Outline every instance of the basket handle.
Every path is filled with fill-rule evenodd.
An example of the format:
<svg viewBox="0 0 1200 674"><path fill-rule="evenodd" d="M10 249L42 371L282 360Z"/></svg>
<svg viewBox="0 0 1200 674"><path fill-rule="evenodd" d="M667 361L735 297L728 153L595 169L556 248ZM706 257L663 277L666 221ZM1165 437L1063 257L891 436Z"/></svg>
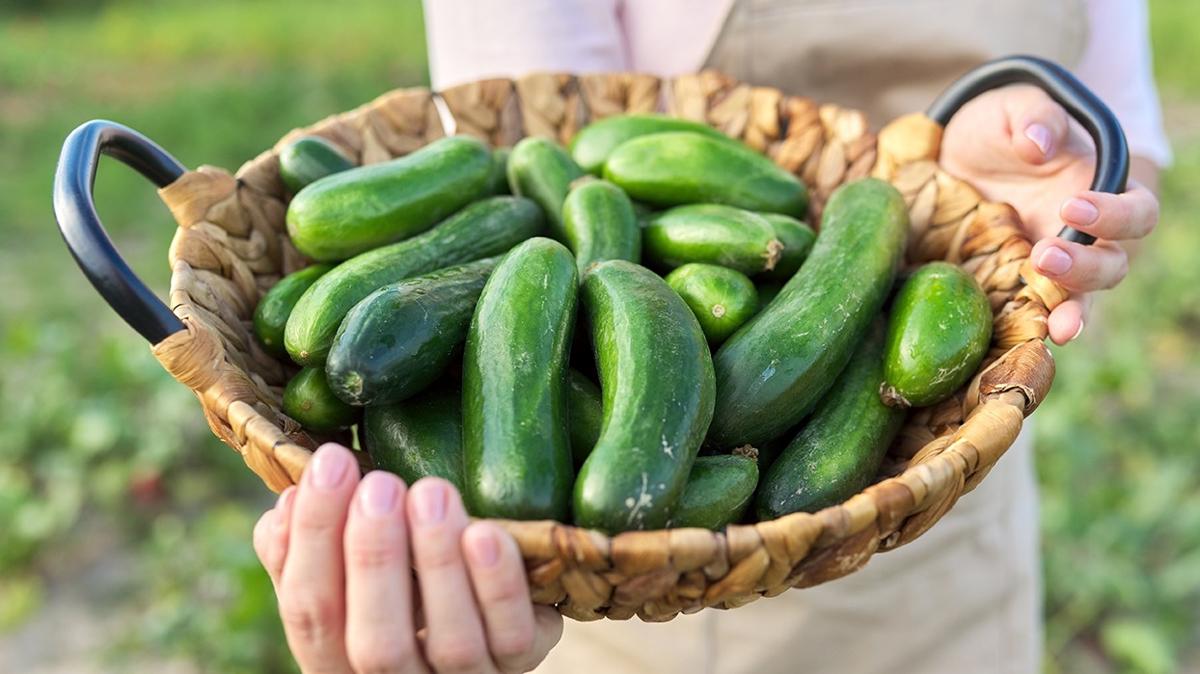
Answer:
<svg viewBox="0 0 1200 674"><path fill-rule="evenodd" d="M1032 84L1042 89L1080 123L1093 139L1096 150L1096 167L1090 190L1099 192L1120 193L1125 192L1129 168L1129 152L1125 136L1117 118L1103 102L1070 72L1056 63L1035 56L1017 55L989 61L968 72L948 87L928 108L926 115L944 127L955 113L968 101L989 90L1016 83ZM1066 240L1087 245L1095 242L1095 237L1066 226L1057 235Z"/></svg>
<svg viewBox="0 0 1200 674"><path fill-rule="evenodd" d="M184 329L183 323L139 278L120 255L101 223L95 208L93 190L97 166L101 155L108 155L133 168L160 188L171 184L186 171L185 167L155 143L132 129L111 121L93 120L81 125L69 134L64 143L56 170L53 189L54 213L64 240L82 271L99 293L123 320L153 345L170 335Z"/></svg>

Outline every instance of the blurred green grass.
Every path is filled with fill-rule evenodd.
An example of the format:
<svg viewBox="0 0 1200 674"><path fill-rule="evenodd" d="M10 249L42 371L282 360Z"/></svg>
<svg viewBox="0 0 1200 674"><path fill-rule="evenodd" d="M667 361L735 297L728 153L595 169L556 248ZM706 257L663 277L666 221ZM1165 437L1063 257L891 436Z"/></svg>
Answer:
<svg viewBox="0 0 1200 674"><path fill-rule="evenodd" d="M49 181L62 139L79 122L98 116L121 121L156 139L189 167L207 163L234 169L292 128L367 101L389 88L425 83L425 50L419 1L352 0L333 7L274 0L161 1L56 3L54 11L6 11L0 21L0 197L6 217L0 233L0 348L6 374L0 381L0 629L15 629L48 602L48 589L64 580L58 558L71 555L83 532L98 518L118 522L119 546L132 560L122 600L136 619L106 650L115 663L147 654L199 663L212 672L288 671L287 660L270 590L249 549L250 526L268 500L235 453L212 439L193 397L163 372L141 341L98 300L62 247L49 210ZM1175 141L1176 163L1163 177L1163 222L1120 289L1102 301L1081 342L1056 351L1060 372L1051 396L1037 415L1047 599L1047 668L1052 671L1174 671L1200 662L1197 608L1200 604L1200 361L1200 266L1194 262L1200 236L1192 215L1200 209L1200 79L1193 74L1200 57L1200 2L1157 0L1151 3L1157 72ZM175 226L148 183L111 160L102 165L96 185L98 208L120 250L154 289L164 292L170 275L164 257Z"/></svg>

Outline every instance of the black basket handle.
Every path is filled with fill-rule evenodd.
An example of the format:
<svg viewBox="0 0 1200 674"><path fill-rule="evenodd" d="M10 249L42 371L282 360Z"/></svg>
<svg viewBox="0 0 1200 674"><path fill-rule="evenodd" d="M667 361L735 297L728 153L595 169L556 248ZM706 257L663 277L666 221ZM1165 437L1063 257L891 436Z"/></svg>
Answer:
<svg viewBox="0 0 1200 674"><path fill-rule="evenodd" d="M170 335L184 329L183 323L138 277L119 254L100 221L94 205L93 188L99 158L103 154L113 157L136 170L160 188L171 184L186 171L185 167L155 143L132 129L110 121L94 120L77 127L65 140L55 174L53 200L55 216L66 244L83 272L100 294L122 319L153 345Z"/></svg>
<svg viewBox="0 0 1200 674"><path fill-rule="evenodd" d="M1042 89L1084 127L1094 141L1096 152L1096 167L1090 190L1115 194L1125 192L1129 168L1129 152L1125 136L1117 118L1101 100L1073 75L1060 65L1038 57L1019 55L992 60L970 71L948 87L927 110L926 115L944 127L959 108L975 97L989 90L1016 83L1032 84ZM1066 240L1087 245L1095 242L1095 237L1067 226L1062 229L1058 236Z"/></svg>

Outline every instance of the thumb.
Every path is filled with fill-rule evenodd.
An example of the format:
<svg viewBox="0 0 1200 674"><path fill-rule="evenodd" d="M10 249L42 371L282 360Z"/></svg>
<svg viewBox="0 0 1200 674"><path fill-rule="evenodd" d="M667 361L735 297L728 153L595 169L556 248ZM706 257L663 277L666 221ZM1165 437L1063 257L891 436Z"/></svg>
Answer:
<svg viewBox="0 0 1200 674"><path fill-rule="evenodd" d="M1013 149L1017 156L1029 163L1039 165L1049 161L1065 145L1069 131L1068 115L1064 109L1039 88L1024 85L1014 88L1011 94L1005 98L1005 111L1008 119Z"/></svg>

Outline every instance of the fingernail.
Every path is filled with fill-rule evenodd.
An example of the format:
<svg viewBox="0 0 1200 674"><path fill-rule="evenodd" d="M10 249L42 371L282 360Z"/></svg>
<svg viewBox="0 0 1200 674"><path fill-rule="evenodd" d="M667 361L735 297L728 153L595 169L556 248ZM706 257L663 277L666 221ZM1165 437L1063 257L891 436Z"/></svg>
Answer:
<svg viewBox="0 0 1200 674"><path fill-rule="evenodd" d="M1035 144L1044 155L1048 155L1051 147L1052 139L1049 129L1043 125L1035 123L1028 126L1025 130L1025 136Z"/></svg>
<svg viewBox="0 0 1200 674"><path fill-rule="evenodd" d="M499 543L496 539L494 533L485 529L477 529L469 539L468 549L471 560L475 565L483 567L490 567L495 565L499 558Z"/></svg>
<svg viewBox="0 0 1200 674"><path fill-rule="evenodd" d="M378 471L373 471L364 478L358 489L359 504L364 514L370 517L383 517L392 513L396 504L398 491L396 481L393 477Z"/></svg>
<svg viewBox="0 0 1200 674"><path fill-rule="evenodd" d="M1080 318L1079 326L1075 334L1067 341L1073 341L1077 339L1082 333L1084 328L1084 319Z"/></svg>
<svg viewBox="0 0 1200 674"><path fill-rule="evenodd" d="M290 511L296 489L295 486L290 486L280 493L275 509L277 514L274 520L275 526L280 529L286 527L290 520Z"/></svg>
<svg viewBox="0 0 1200 674"><path fill-rule="evenodd" d="M418 492L414 505L414 514L419 523L429 525L440 523L445 517L447 494L445 488L440 484L435 482L424 485Z"/></svg>
<svg viewBox="0 0 1200 674"><path fill-rule="evenodd" d="M1044 272L1053 275L1060 275L1069 271L1073 263L1071 257L1064 251L1056 247L1048 247L1040 256L1038 260L1038 267Z"/></svg>
<svg viewBox="0 0 1200 674"><path fill-rule="evenodd" d="M1097 221L1099 217L1099 212L1096 206L1087 200L1079 198L1072 198L1064 203L1061 210L1061 214L1063 219L1079 225L1090 225Z"/></svg>
<svg viewBox="0 0 1200 674"><path fill-rule="evenodd" d="M348 471L350 458L347 452L339 447L331 446L324 446L315 453L310 468L312 485L321 490L332 490L340 484Z"/></svg>

